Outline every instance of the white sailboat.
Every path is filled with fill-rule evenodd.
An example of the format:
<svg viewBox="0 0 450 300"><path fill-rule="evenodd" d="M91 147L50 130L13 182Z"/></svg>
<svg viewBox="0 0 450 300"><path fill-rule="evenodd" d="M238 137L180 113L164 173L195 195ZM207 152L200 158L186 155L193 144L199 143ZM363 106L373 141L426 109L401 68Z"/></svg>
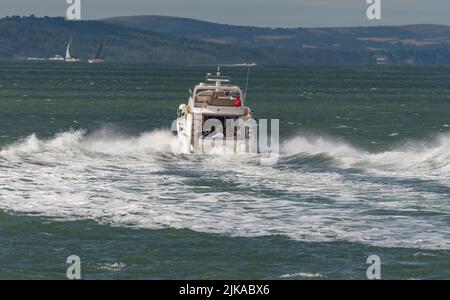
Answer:
<svg viewBox="0 0 450 300"><path fill-rule="evenodd" d="M104 50L105 40L103 39L94 57L88 59L90 64L94 64L103 63L105 60L105 52Z"/></svg>
<svg viewBox="0 0 450 300"><path fill-rule="evenodd" d="M71 48L72 38L71 38L67 46L66 55L65 61L68 62L79 62L80 60L79 58L75 57L72 56L71 52Z"/></svg>
<svg viewBox="0 0 450 300"><path fill-rule="evenodd" d="M50 61L64 61L65 59L60 55L56 55L48 59Z"/></svg>

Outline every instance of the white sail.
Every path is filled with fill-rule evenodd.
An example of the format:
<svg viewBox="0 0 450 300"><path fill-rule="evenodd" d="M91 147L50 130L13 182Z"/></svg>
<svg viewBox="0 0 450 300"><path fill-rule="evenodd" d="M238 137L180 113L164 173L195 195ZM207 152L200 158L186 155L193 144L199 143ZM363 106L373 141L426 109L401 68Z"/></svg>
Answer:
<svg viewBox="0 0 450 300"><path fill-rule="evenodd" d="M70 50L71 46L72 38L71 38L67 46L66 55L66 60L70 59L72 58Z"/></svg>

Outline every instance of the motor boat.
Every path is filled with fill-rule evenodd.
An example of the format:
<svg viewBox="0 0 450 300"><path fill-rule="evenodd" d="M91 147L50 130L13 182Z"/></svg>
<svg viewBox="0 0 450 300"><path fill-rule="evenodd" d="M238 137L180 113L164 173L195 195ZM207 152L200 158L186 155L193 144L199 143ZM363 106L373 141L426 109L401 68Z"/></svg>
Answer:
<svg viewBox="0 0 450 300"><path fill-rule="evenodd" d="M256 152L256 139L252 135L252 126L257 125L252 116L252 110L246 106L246 95L239 86L231 83L231 78L221 74L219 66L216 75L207 74L205 81L195 85L193 89L189 91L189 97L187 103L182 104L178 107L176 123L179 147L182 153L206 153L219 150L228 153L243 153Z"/></svg>

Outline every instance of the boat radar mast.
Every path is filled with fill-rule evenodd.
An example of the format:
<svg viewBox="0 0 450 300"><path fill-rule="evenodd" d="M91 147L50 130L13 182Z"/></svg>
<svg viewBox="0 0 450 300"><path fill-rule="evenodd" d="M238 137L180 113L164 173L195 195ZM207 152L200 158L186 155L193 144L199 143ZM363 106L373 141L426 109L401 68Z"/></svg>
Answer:
<svg viewBox="0 0 450 300"><path fill-rule="evenodd" d="M217 68L217 71L216 76L214 76L210 73L207 74L206 79L207 82L214 82L216 86L221 86L223 83L226 84L230 83L231 79L231 77L227 76L222 76L221 73L220 68L220 64Z"/></svg>

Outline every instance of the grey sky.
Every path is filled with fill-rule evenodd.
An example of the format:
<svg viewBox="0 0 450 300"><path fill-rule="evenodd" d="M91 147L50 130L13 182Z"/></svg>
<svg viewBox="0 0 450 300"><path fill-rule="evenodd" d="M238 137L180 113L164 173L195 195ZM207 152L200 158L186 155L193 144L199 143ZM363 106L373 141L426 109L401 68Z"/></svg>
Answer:
<svg viewBox="0 0 450 300"><path fill-rule="evenodd" d="M415 24L420 23L450 25L450 0L382 0L382 21L370 21L366 19L367 0L225 0L93 0L82 0L82 19L95 19L114 16L154 14L185 17L230 24L278 27L296 27L377 25ZM66 0L0 0L0 17L11 15L64 16L67 7Z"/></svg>

